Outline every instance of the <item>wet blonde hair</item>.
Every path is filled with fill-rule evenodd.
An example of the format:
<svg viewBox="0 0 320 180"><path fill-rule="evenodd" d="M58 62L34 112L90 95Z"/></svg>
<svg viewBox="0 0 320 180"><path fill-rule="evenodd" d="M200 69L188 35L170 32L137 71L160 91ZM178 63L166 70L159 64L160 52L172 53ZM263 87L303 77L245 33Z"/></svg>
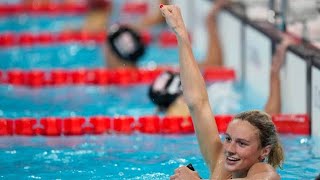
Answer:
<svg viewBox="0 0 320 180"><path fill-rule="evenodd" d="M256 110L252 110L254 111L248 111L240 113L241 114L236 115L234 119L238 119L240 120L247 121L252 125L256 127L259 131L260 146L263 148L269 145L271 145L271 150L268 156L267 161L267 162L275 168L278 166L282 168L281 166L284 160L284 154L282 146L279 140L278 134L275 126L271 119L271 116L264 112Z"/></svg>

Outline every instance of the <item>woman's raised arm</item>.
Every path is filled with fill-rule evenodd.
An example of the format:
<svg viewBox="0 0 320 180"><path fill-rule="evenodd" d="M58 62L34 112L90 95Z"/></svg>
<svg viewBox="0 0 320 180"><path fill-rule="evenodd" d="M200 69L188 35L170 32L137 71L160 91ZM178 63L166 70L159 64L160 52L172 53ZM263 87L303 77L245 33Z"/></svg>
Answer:
<svg viewBox="0 0 320 180"><path fill-rule="evenodd" d="M222 149L222 145L216 123L215 123L208 99L208 96L205 83L194 57L189 39L187 30L184 23L180 10L180 8L174 5L160 5L161 12L166 19L167 23L172 29L175 33L178 40L179 55L180 69L180 73L183 91L183 95L187 104L192 117L201 152L206 162L212 171L213 170Z"/></svg>

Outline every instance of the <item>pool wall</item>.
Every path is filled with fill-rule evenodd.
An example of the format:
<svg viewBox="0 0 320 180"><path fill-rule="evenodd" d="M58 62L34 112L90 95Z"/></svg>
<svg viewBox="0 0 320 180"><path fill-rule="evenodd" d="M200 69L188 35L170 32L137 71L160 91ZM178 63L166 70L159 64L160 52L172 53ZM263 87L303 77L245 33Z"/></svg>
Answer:
<svg viewBox="0 0 320 180"><path fill-rule="evenodd" d="M319 56L315 56L315 58L313 62L312 71L312 75L311 73L312 79L312 83L311 81L312 87L312 94L311 96L312 102L311 109L313 122L312 120L312 135L320 136L320 93L320 58Z"/></svg>

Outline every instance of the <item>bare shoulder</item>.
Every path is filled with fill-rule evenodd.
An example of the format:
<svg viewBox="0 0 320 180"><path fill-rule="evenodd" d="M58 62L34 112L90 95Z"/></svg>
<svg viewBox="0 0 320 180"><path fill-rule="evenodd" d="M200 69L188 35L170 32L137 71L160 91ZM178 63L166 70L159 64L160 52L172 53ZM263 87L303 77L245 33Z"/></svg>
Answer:
<svg viewBox="0 0 320 180"><path fill-rule="evenodd" d="M256 163L249 169L248 173L247 178L253 179L257 179L274 180L280 180L280 176L279 175L276 171L270 164L264 163Z"/></svg>

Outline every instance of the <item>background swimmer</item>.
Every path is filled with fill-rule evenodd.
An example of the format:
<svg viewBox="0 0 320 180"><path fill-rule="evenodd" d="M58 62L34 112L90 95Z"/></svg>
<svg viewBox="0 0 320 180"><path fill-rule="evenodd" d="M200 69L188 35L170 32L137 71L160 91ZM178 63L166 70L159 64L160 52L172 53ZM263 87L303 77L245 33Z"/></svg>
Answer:
<svg viewBox="0 0 320 180"><path fill-rule="evenodd" d="M130 27L122 25L113 25L110 29L107 40L106 39L105 47L106 63L108 68L112 68L129 67L133 68L137 67L137 63L144 54L145 50L145 46L139 33Z"/></svg>
<svg viewBox="0 0 320 180"><path fill-rule="evenodd" d="M158 76L149 89L149 94L148 92L149 97L154 104L157 105L158 111L159 112L165 113L166 116L188 116L190 115L187 107L186 104L183 99L181 85L181 80L179 74L175 72L167 71Z"/></svg>

